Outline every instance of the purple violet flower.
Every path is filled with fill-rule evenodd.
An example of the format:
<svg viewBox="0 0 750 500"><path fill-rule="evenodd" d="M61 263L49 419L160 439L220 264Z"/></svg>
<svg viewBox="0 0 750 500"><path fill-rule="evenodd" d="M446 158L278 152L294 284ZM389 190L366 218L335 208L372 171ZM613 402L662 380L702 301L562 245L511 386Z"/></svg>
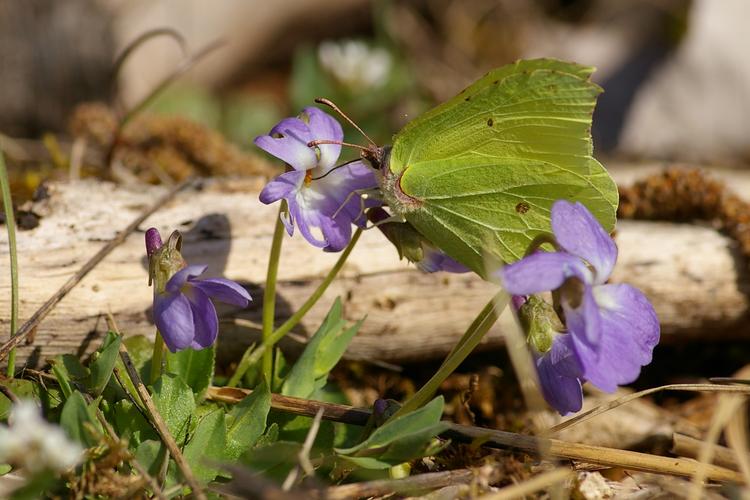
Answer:
<svg viewBox="0 0 750 500"><path fill-rule="evenodd" d="M287 163L293 169L282 174L267 184L260 194L260 201L267 205L286 198L289 208L289 216L283 220L288 233L292 236L295 224L306 240L315 246L334 252L342 250L350 241L352 222L363 228L367 220L363 213L363 206L374 206L374 202L369 200L364 205L361 196L351 193L378 187L374 170L360 161L354 161L347 164L336 166L341 150L341 144L323 144L309 148L308 143L315 140L343 141L343 132L341 126L334 118L315 107L306 107L299 117L284 119L271 129L269 134L256 137L255 144L262 149Z"/></svg>
<svg viewBox="0 0 750 500"><path fill-rule="evenodd" d="M442 271L453 273L466 273L471 270L455 260L438 248L427 243L423 243L422 247L423 253L423 259L415 264L422 272L431 273Z"/></svg>
<svg viewBox="0 0 750 500"><path fill-rule="evenodd" d="M537 350L537 367L546 400L563 414L580 409L580 399L575 384L586 381L607 392L614 392L617 386L633 382L640 373L640 369L651 361L653 349L659 341L660 327L655 311L643 293L628 284L605 284L611 273L617 258L617 249L613 241L593 216L582 204L559 200L553 204L551 216L552 228L559 250L555 252L537 252L501 269L498 274L508 292L515 295L528 295L554 290L559 297L569 334L552 335L551 344Z"/></svg>
<svg viewBox="0 0 750 500"><path fill-rule="evenodd" d="M170 351L174 352L188 348L201 349L211 346L215 342L218 332L218 319L213 300L245 308L252 299L244 288L232 280L221 278L197 279L206 269L206 265L190 265L176 272L168 281L163 292L154 294L154 319L157 327Z"/></svg>

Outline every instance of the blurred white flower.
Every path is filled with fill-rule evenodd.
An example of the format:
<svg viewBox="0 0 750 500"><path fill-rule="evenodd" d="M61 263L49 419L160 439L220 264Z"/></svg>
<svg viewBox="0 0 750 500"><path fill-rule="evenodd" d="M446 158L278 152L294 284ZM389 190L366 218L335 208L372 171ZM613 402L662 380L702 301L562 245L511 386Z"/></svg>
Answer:
<svg viewBox="0 0 750 500"><path fill-rule="evenodd" d="M33 401L27 400L21 400L13 406L9 420L9 426L0 425L0 463L8 463L32 472L36 472L46 469L57 471L65 471L77 465L82 458L83 450L80 445L71 441L60 427L49 423L43 418L39 409Z"/></svg>
<svg viewBox="0 0 750 500"><path fill-rule="evenodd" d="M340 42L326 41L322 42L318 49L318 56L321 66L334 77L337 81L351 90L359 91L382 86L387 80L392 64L391 56L386 50L378 47L372 48L362 41L352 40L345 40Z"/></svg>

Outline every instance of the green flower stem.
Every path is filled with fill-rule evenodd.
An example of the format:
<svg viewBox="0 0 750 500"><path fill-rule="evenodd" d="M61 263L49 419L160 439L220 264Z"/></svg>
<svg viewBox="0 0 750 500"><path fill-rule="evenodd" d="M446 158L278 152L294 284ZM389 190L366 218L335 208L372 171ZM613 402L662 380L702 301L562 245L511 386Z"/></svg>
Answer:
<svg viewBox="0 0 750 500"><path fill-rule="evenodd" d="M154 347L152 356L152 360L150 372L150 384L154 384L162 374L162 366L164 358L164 347L165 345L161 334L157 329L154 343Z"/></svg>
<svg viewBox="0 0 750 500"><path fill-rule="evenodd" d="M466 358L475 348L496 321L509 302L509 295L501 289L479 313L455 347L445 360L438 370L423 387L407 400L397 412L392 415L391 419L404 415L421 407L431 400L441 384Z"/></svg>
<svg viewBox="0 0 750 500"><path fill-rule="evenodd" d="M0 189L2 194L5 217L5 222L8 234L8 240L10 263L11 299L10 337L14 336L17 329L19 302L17 252L15 228L16 228L8 174L6 166L2 152L0 150ZM15 370L15 357L16 351L14 347L9 353L7 369L7 375L13 378Z"/></svg>
<svg viewBox="0 0 750 500"><path fill-rule="evenodd" d="M281 217L288 210L286 200L282 200L279 211L274 230L270 253L264 292L262 315L262 339L265 344L272 333L274 328L275 310L276 286L277 277L284 232L284 226ZM273 369L273 358L271 349L263 352L262 361L262 370L266 381L269 385L272 379Z"/></svg>
<svg viewBox="0 0 750 500"><path fill-rule="evenodd" d="M263 342L255 350L252 345L244 354L237 368L227 384L230 388L236 386L250 367L257 363L261 356L271 355L273 346L296 326L321 297L342 268L362 234L362 229L358 228L353 235L351 240L327 275L303 305L293 315L268 337L264 337Z"/></svg>

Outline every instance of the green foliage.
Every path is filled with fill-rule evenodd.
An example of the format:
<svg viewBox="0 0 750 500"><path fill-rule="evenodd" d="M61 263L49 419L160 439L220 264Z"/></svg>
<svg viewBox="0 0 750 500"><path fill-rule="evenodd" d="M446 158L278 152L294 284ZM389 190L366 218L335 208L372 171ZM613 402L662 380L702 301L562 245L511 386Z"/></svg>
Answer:
<svg viewBox="0 0 750 500"><path fill-rule="evenodd" d="M361 326L362 320L347 328L347 323L342 314L341 298L337 298L319 329L310 340L303 353L291 369L282 386L282 393L285 395L305 398L310 396L315 390L322 388L326 381L328 374L340 359L354 336Z"/></svg>
<svg viewBox="0 0 750 500"><path fill-rule="evenodd" d="M227 447L226 457L234 461L258 441L266 427L267 418L271 405L271 395L266 385L262 384L230 410L227 421L228 423L226 435Z"/></svg>
<svg viewBox="0 0 750 500"><path fill-rule="evenodd" d="M122 340L120 336L110 331L106 335L101 347L92 357L92 361L88 367L89 375L85 381L85 385L87 389L93 396L97 396L101 394L107 385L112 375L116 362L119 358L119 350Z"/></svg>
<svg viewBox="0 0 750 500"><path fill-rule="evenodd" d="M75 385L82 386L84 381L89 378L90 372L87 368L83 366L77 357L69 354L66 354L55 357L52 361L52 371L56 378L63 394L66 399L73 393Z"/></svg>
<svg viewBox="0 0 750 500"><path fill-rule="evenodd" d="M176 375L191 388L198 399L210 385L213 378L215 361L215 346L211 347L199 350L187 349L175 353L167 352L167 365L170 372Z"/></svg>
<svg viewBox="0 0 750 500"><path fill-rule="evenodd" d="M146 419L139 409L128 399L123 399L118 401L113 405L111 422L117 433L122 439L127 439L132 447L136 447L141 443L150 439L158 439L158 435L151 424Z"/></svg>
<svg viewBox="0 0 750 500"><path fill-rule="evenodd" d="M197 479L202 482L206 483L214 479L220 470L220 463L228 459L226 446L227 432L225 421L225 415L222 410L218 409L209 413L201 418L183 452L185 458L190 465Z"/></svg>
<svg viewBox="0 0 750 500"><path fill-rule="evenodd" d="M141 442L137 447L135 454L135 458L148 472L151 476L158 476L162 464L165 457L166 449L160 441L151 439Z"/></svg>
<svg viewBox="0 0 750 500"><path fill-rule="evenodd" d="M24 399L29 398L38 399L39 389L35 383L29 380L17 379L9 379L7 380L3 380L3 385L19 398ZM4 395L0 393L0 421L6 421L11 412L12 402Z"/></svg>
<svg viewBox="0 0 750 500"><path fill-rule="evenodd" d="M153 386L153 399L157 409L163 418L170 432L178 444L185 441L190 423L190 419L194 415L196 408L194 395L190 387L177 376L170 374L163 374Z"/></svg>
<svg viewBox="0 0 750 500"><path fill-rule="evenodd" d="M98 441L95 434L101 435L102 431L101 426L96 417L96 411L97 401L87 404L81 392L75 390L67 399L63 407L60 419L60 425L66 432L70 438L77 441L86 447L90 447L96 445Z"/></svg>
<svg viewBox="0 0 750 500"><path fill-rule="evenodd" d="M385 469L416 458L437 453L443 446L434 438L447 428L447 423L441 422L444 403L442 396L435 399L423 407L413 412L386 422L383 426L379 427L363 442L350 448L334 450L343 458L361 467L371 469Z"/></svg>
<svg viewBox="0 0 750 500"><path fill-rule="evenodd" d="M298 463L298 455L303 447L301 442L277 441L265 446L256 447L252 453L245 454L242 459L242 463L255 472L278 481L282 481L293 467Z"/></svg>

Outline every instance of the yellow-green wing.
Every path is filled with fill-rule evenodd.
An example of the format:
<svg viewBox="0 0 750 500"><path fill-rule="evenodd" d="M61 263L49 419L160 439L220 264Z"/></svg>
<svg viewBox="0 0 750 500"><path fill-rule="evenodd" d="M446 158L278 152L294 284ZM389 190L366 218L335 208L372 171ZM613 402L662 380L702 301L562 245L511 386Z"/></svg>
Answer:
<svg viewBox="0 0 750 500"><path fill-rule="evenodd" d="M394 176L401 176L397 186L417 202L401 208L402 213L422 234L457 260L484 276L486 258L511 262L521 257L534 237L550 230L550 207L556 199L580 200L609 231L614 227L618 195L616 186L604 168L592 157L591 118L600 88L588 80L593 68L553 60L533 60L520 62L492 71L454 98L413 121L395 137L389 167Z"/></svg>

